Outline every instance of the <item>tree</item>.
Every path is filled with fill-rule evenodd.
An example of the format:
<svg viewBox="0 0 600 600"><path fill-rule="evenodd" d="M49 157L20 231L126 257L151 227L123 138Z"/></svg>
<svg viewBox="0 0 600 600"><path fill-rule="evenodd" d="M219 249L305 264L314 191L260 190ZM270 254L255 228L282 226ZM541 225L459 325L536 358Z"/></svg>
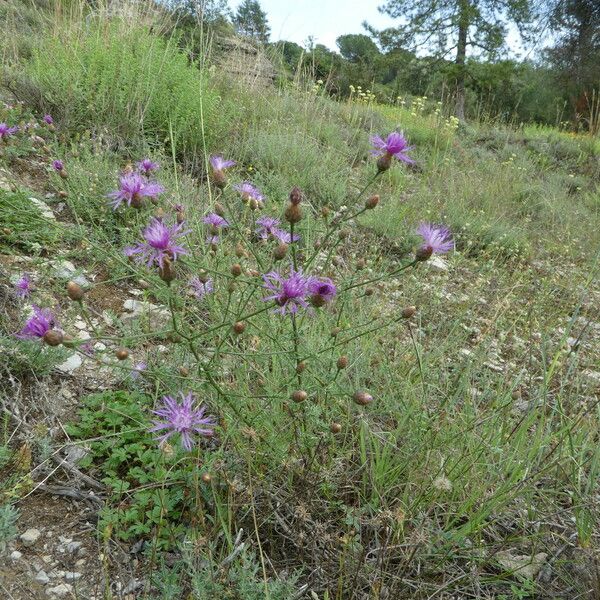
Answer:
<svg viewBox="0 0 600 600"><path fill-rule="evenodd" d="M238 8L233 18L233 22L239 34L254 38L263 43L267 43L270 35L270 28L266 14L261 8L258 0L244 0Z"/></svg>
<svg viewBox="0 0 600 600"><path fill-rule="evenodd" d="M380 50L374 42L369 36L362 34L350 34L337 37L336 43L343 58L354 63L358 63L369 64L373 62L376 57L380 55Z"/></svg>
<svg viewBox="0 0 600 600"><path fill-rule="evenodd" d="M441 2L437 0L388 0L378 10L394 18L403 19L406 23L377 33L366 24L367 29L378 36L380 43L386 48L411 47L415 50L423 46L435 46L439 57L445 57L454 52L454 76L456 83L456 115L463 121L465 109L465 85L467 70L467 53L470 48L491 58L495 57L504 44L508 22L515 23L523 35L534 20L532 5L534 0L449 0Z"/></svg>

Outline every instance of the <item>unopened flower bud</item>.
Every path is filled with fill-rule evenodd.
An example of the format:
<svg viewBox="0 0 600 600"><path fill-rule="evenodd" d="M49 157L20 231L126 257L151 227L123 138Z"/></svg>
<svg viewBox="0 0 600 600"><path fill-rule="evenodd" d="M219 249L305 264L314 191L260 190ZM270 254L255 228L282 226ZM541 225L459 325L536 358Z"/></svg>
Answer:
<svg viewBox="0 0 600 600"><path fill-rule="evenodd" d="M292 204L290 203L286 209L284 214L285 218L288 222L293 224L299 222L302 218L302 213L299 204Z"/></svg>
<svg viewBox="0 0 600 600"><path fill-rule="evenodd" d="M291 190L289 198L292 205L299 205L302 200L302 194L301 190L297 187L296 186Z"/></svg>
<svg viewBox="0 0 600 600"><path fill-rule="evenodd" d="M391 167L392 157L391 155L386 153L377 160L377 164L378 172L385 172Z"/></svg>
<svg viewBox="0 0 600 600"><path fill-rule="evenodd" d="M373 401L373 397L369 393L365 391L358 391L353 395L353 399L356 404L363 406L365 406L369 404Z"/></svg>
<svg viewBox="0 0 600 600"><path fill-rule="evenodd" d="M238 242L235 248L235 253L238 258L242 258L246 256L246 252L241 242Z"/></svg>
<svg viewBox="0 0 600 600"><path fill-rule="evenodd" d="M225 213L225 210L223 206L218 202L216 202L214 206L214 212L219 216L224 217Z"/></svg>
<svg viewBox="0 0 600 600"><path fill-rule="evenodd" d="M230 271L233 276L236 277L240 276L242 273L242 269L241 264L237 263L232 265Z"/></svg>
<svg viewBox="0 0 600 600"><path fill-rule="evenodd" d="M68 174L66 170L64 168L58 171L61 178L66 179L68 178Z"/></svg>
<svg viewBox="0 0 600 600"><path fill-rule="evenodd" d="M235 281L232 280L228 285L228 293L232 294L236 289L236 285Z"/></svg>
<svg viewBox="0 0 600 600"><path fill-rule="evenodd" d="M251 210L256 210L259 208L259 204L257 200L258 199L252 198L249 201L248 205Z"/></svg>
<svg viewBox="0 0 600 600"><path fill-rule="evenodd" d="M344 355L338 358L337 363L337 369L340 370L347 368L348 364L348 357Z"/></svg>
<svg viewBox="0 0 600 600"><path fill-rule="evenodd" d="M245 323L241 321L237 321L233 326L233 329L236 334L241 334L245 331L246 327Z"/></svg>
<svg viewBox="0 0 600 600"><path fill-rule="evenodd" d="M185 219L185 214L183 210L177 210L176 213L176 222L179 224L183 223Z"/></svg>
<svg viewBox="0 0 600 600"><path fill-rule="evenodd" d="M129 351L125 348L120 348L115 351L115 355L117 359L121 361L126 360L129 356Z"/></svg>
<svg viewBox="0 0 600 600"><path fill-rule="evenodd" d="M206 472L204 472L201 476L201 478L202 482L206 484L210 484L212 480L210 473Z"/></svg>
<svg viewBox="0 0 600 600"><path fill-rule="evenodd" d="M415 315L417 311L416 307L414 306L408 306L403 309L402 310L401 314L404 319L409 319Z"/></svg>
<svg viewBox="0 0 600 600"><path fill-rule="evenodd" d="M66 288L67 290L67 294L70 299L74 301L81 301L84 296L84 290L77 283L73 281L69 281Z"/></svg>
<svg viewBox="0 0 600 600"><path fill-rule="evenodd" d="M356 263L356 268L360 270L364 269L366 267L366 263L365 259L361 258L359 258Z"/></svg>
<svg viewBox="0 0 600 600"><path fill-rule="evenodd" d="M188 377L189 375L189 370L187 367L183 366L182 365L179 369L179 372L180 376L184 377Z"/></svg>
<svg viewBox="0 0 600 600"><path fill-rule="evenodd" d="M48 345L54 347L59 346L63 341L63 334L57 330L53 329L46 332L43 337L44 342Z"/></svg>
<svg viewBox="0 0 600 600"><path fill-rule="evenodd" d="M294 402L299 403L306 401L308 397L308 395L306 391L302 390L298 390L294 392L293 393L291 397Z"/></svg>
<svg viewBox="0 0 600 600"><path fill-rule="evenodd" d="M273 253L273 256L276 261L281 260L286 256L288 249L288 245L283 242L282 242L278 244Z"/></svg>
<svg viewBox="0 0 600 600"><path fill-rule="evenodd" d="M306 362L304 361L302 361L298 363L296 367L296 372L297 374L301 374L306 368Z"/></svg>
<svg viewBox="0 0 600 600"><path fill-rule="evenodd" d="M341 328L339 327L335 327L331 329L330 333L331 337L335 337L341 332Z"/></svg>
<svg viewBox="0 0 600 600"><path fill-rule="evenodd" d="M426 261L433 255L433 250L431 246L423 246L418 248L415 254L415 259L422 262Z"/></svg>
<svg viewBox="0 0 600 600"><path fill-rule="evenodd" d="M331 433L335 434L339 434L342 430L342 426L340 423L334 422L332 424L331 422L330 429Z"/></svg>
<svg viewBox="0 0 600 600"><path fill-rule="evenodd" d="M365 289L365 296L371 296L373 295L375 291L374 288L373 288L370 287Z"/></svg>
<svg viewBox="0 0 600 600"><path fill-rule="evenodd" d="M378 204L380 200L380 196L376 194L367 199L365 203L365 208L368 209L374 209Z"/></svg>
<svg viewBox="0 0 600 600"><path fill-rule="evenodd" d="M321 215L325 218L327 218L330 214L330 208L326 206L323 206L321 210Z"/></svg>

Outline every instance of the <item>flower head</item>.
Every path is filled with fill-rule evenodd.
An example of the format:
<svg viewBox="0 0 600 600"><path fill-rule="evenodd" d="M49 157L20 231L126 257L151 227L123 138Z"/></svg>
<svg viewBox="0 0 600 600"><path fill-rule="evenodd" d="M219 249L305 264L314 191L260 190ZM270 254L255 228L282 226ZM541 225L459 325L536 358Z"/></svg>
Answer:
<svg viewBox="0 0 600 600"><path fill-rule="evenodd" d="M245 181L240 184L236 184L233 188L240 192L242 199L245 203L249 202L253 200L258 203L259 206L262 206L264 200L264 196L257 187L248 181Z"/></svg>
<svg viewBox="0 0 600 600"><path fill-rule="evenodd" d="M154 162L150 158L145 158L137 164L137 166L140 172L147 176L154 171L158 170L160 167L158 163Z"/></svg>
<svg viewBox="0 0 600 600"><path fill-rule="evenodd" d="M204 223L210 225L213 229L225 228L229 227L229 223L227 220L215 213L210 213L204 217L203 220Z"/></svg>
<svg viewBox="0 0 600 600"><path fill-rule="evenodd" d="M29 296L33 289L33 285L30 276L26 273L24 273L15 284L15 290L16 294L19 298L23 299Z"/></svg>
<svg viewBox="0 0 600 600"><path fill-rule="evenodd" d="M213 280L210 278L206 279L206 281L202 281L199 277L195 276L190 279L189 285L193 294L197 300L201 300L208 294L213 292Z"/></svg>
<svg viewBox="0 0 600 600"><path fill-rule="evenodd" d="M307 309L309 306L306 297L309 291L309 286L310 280L304 276L301 270L296 271L291 267L289 276L285 278L279 273L273 271L263 275L264 287L271 294L263 298L263 301L274 301L279 306L275 311L284 314L287 312L294 314L301 308Z"/></svg>
<svg viewBox="0 0 600 600"><path fill-rule="evenodd" d="M120 206L122 202L126 202L129 206L140 207L143 197L153 197L164 192L164 188L160 184L146 181L137 173L130 173L120 177L120 188L108 194L108 197L112 199L111 204L115 210Z"/></svg>
<svg viewBox="0 0 600 600"><path fill-rule="evenodd" d="M327 303L328 303L334 298L337 293L337 288L331 279L325 278L320 279L315 277L310 279L308 286L309 293L311 294L311 302L316 306L322 306Z"/></svg>
<svg viewBox="0 0 600 600"><path fill-rule="evenodd" d="M217 172L221 172L225 169L236 165L236 162L232 160L228 160L224 159L221 155L212 155L209 160L213 171Z"/></svg>
<svg viewBox="0 0 600 600"><path fill-rule="evenodd" d="M379 136L373 136L369 139L373 147L371 152L373 156L379 157L386 160L389 169L389 163L392 157L409 164L413 164L416 162L406 154L414 147L408 145L408 142L402 133L393 132L389 134L385 140Z"/></svg>
<svg viewBox="0 0 600 600"><path fill-rule="evenodd" d="M0 123L0 140L2 140L9 137L13 135L19 130L18 126L9 127L6 123Z"/></svg>
<svg viewBox="0 0 600 600"><path fill-rule="evenodd" d="M454 245L449 228L441 225L436 225L423 222L418 226L417 233L422 237L423 243L417 251L417 260L427 260L433 254L443 254L448 252L454 248Z"/></svg>
<svg viewBox="0 0 600 600"><path fill-rule="evenodd" d="M256 220L256 223L259 227L256 232L260 239L267 239L271 237L276 239L284 243L288 244L299 240L300 236L298 234L294 234L292 239L290 233L278 227L280 223L278 219L271 217L265 216Z"/></svg>
<svg viewBox="0 0 600 600"><path fill-rule="evenodd" d="M182 446L186 450L190 451L193 447L194 437L199 436L211 437L214 433L215 421L210 417L205 416L205 407L194 408L194 399L191 393L185 395L180 392L182 402L178 403L172 396L164 396L162 400L163 404L161 408L152 412L161 419L154 420L150 432L161 432L157 439L162 444L175 434L179 434Z"/></svg>
<svg viewBox="0 0 600 600"><path fill-rule="evenodd" d="M43 116L43 120L45 124L52 125L54 122L53 117L49 114L47 114Z"/></svg>
<svg viewBox="0 0 600 600"><path fill-rule="evenodd" d="M63 161L59 160L54 160L52 164L53 167L55 171L59 172L63 170L64 169L64 165Z"/></svg>
<svg viewBox="0 0 600 600"><path fill-rule="evenodd" d="M145 264L150 267L154 265L164 269L165 259L175 261L181 255L188 254L186 250L174 242L178 239L190 232L183 229L184 224L182 223L169 226L165 224L157 218L153 218L148 226L144 229L143 234L144 242L139 242L133 247L125 248L124 252L126 256L136 256L137 262Z"/></svg>
<svg viewBox="0 0 600 600"><path fill-rule="evenodd" d="M43 309L34 305L33 307L33 314L26 322L24 326L16 336L20 339L28 339L43 338L46 333L55 327L56 324L54 316L49 309Z"/></svg>
<svg viewBox="0 0 600 600"><path fill-rule="evenodd" d="M130 373L130 377L135 381L137 381L142 375L144 371L146 371L147 367L147 363L142 361L143 362L136 363Z"/></svg>

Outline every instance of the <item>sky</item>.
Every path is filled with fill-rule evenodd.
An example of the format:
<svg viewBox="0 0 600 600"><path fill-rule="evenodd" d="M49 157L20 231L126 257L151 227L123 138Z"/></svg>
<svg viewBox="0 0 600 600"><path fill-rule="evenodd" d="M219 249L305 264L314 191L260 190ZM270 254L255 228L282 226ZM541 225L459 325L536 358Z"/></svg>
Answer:
<svg viewBox="0 0 600 600"><path fill-rule="evenodd" d="M260 0L261 7L267 13L271 31L271 41L284 40L293 41L303 46L310 35L314 36L316 43L324 44L333 50L337 50L336 40L340 35L354 33L365 33L361 23L366 20L380 30L393 25L395 21L377 11L377 7L383 4L385 0ZM240 0L232 0L229 5L236 10Z"/></svg>

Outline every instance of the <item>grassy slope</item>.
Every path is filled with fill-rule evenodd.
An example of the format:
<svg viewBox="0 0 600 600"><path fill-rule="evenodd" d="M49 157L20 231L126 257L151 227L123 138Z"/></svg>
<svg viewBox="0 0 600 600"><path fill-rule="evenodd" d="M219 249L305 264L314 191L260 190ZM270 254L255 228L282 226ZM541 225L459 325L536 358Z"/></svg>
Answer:
<svg viewBox="0 0 600 600"><path fill-rule="evenodd" d="M166 124L161 112L177 101L165 88L142 88L151 77L160 78L162 69L132 59L120 99L113 94L122 39L137 39L128 28L101 29L113 52L41 39L54 53L34 52L26 67L47 104L58 109L65 85L71 87L68 110L59 111L59 132L49 152L66 160L70 176L66 183L52 173L34 178L37 188L66 190L71 217L85 229L85 239L62 248L66 256L92 272L108 272L104 285L125 290L133 274L119 250L137 236L138 225L121 221L105 208L104 193L113 188L116 174L125 163L149 150L163 165L161 180L169 190L168 202L182 202L200 241L200 220L215 194L202 178L203 147L238 159L236 178L250 178L264 190L275 213L293 184L301 186L314 210L302 232L308 245L317 237L320 207L340 208L367 182L374 169L368 158L368 135L402 128L414 145L421 171L395 168L374 183L382 198L379 208L363 216L341 255L342 269L352 271L358 258L365 258L375 275L390 268L412 246L414 223L423 219L449 223L456 233L458 249L443 272L421 269L377 286L375 294L357 308L360 323L415 303L419 308L418 322L375 333L350 346L351 380L368 383L378 402L365 413L345 414L344 404L314 405L308 415L325 444L319 470L297 470L302 463L287 456L291 441L285 402L256 406L250 372L261 375L267 395L277 392L288 371L284 357L267 367L263 359L240 363L233 351L229 376L237 383L238 407L263 442L257 445L234 413L225 411L229 442L212 458L221 477L234 482L228 491L215 486L215 503L224 518L205 531L222 554L228 553L216 540L233 536L238 526L257 531L274 570L298 570L321 597L351 597L351 590L385 589L393 597L426 597L435 592L473 597L573 596L592 586L590 550L597 547L597 385L588 372L598 370L599 329L593 313L598 304L597 258L600 211L597 188L599 147L596 141L529 126L517 131L497 126L472 124L458 130L432 111L337 103L307 90L244 90L219 77L205 78L181 64L173 77L181 82L179 102L188 105L187 89L200 91L187 119ZM508 550L514 555L555 554L563 548L542 578L530 579L515 574L498 557ZM152 373L162 389L181 384L150 350ZM122 341L136 352L153 344L144 332L127 332ZM197 256L190 267L221 270L229 259ZM332 419L345 423L344 434L335 440L318 432ZM104 90L89 90L90 65L96 65L99 79L113 82ZM170 51L148 33L138 34L167 57ZM140 121L139 89L144 105L157 107ZM578 351L571 351L567 339L581 337ZM265 355L279 347L267 339L262 346ZM209 307L216 320L223 307L217 301ZM188 356L173 354L173 366L190 360ZM62 79L47 75L60 63ZM18 175L14 160L4 156L8 166ZM64 27L65 37L84 34ZM266 319L255 326L260 331L270 326ZM60 287L48 276L43 285ZM0 209L12 210L3 199Z"/></svg>

